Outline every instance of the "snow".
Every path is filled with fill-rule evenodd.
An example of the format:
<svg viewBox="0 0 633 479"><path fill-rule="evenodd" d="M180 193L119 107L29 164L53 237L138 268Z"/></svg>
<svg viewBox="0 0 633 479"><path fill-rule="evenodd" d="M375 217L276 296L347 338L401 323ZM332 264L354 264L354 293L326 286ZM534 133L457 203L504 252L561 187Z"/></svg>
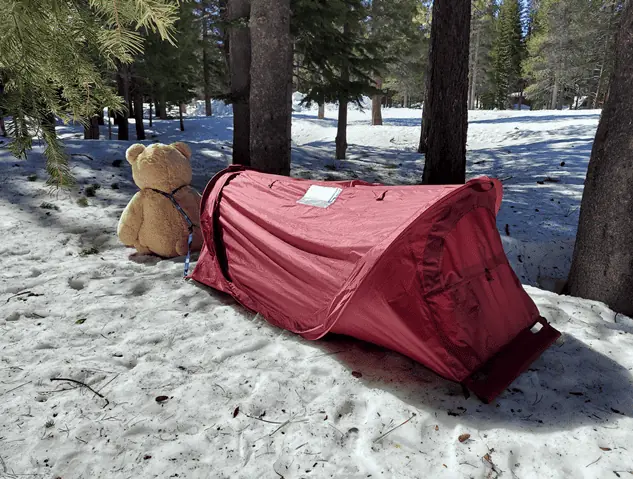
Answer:
<svg viewBox="0 0 633 479"><path fill-rule="evenodd" d="M235 304L229 297L182 280L182 258L160 261L154 258L129 258L130 251L118 243L115 233L119 216L136 189L123 153L132 142L108 141L105 127L100 141L83 141L76 126L57 126L68 147L79 186L70 193L49 193L39 144L26 161L14 159L0 144L0 477L127 478L275 478L458 477L583 478L626 477L632 469L633 407L633 320L614 313L602 304L547 292L568 272L585 172L600 111L502 111L470 113L468 175L494 175L504 182L505 196L498 223L510 261L543 314L564 335L548 350L490 406L462 396L460 388L401 355L341 336L310 342L276 328ZM333 160L336 108L327 107L325 120L317 120L315 108L295 112L293 124L293 175L315 178L358 178L389 183L417 183L424 163L416 152L421 110L386 109L382 128L369 126L369 111L350 110L349 159L340 163ZM145 143L184 140L193 148L194 185L199 189L230 160L232 121L227 112L220 117L186 117L186 132L179 132L178 121L155 121ZM92 182L101 185L83 208L76 200ZM88 384L105 398L75 384L50 378L70 378Z"/></svg>

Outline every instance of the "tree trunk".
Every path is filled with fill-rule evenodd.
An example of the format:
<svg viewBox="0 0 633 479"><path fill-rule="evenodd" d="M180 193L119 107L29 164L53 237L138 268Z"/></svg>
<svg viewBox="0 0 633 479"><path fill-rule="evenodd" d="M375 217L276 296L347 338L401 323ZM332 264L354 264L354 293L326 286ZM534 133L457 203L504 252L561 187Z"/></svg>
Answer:
<svg viewBox="0 0 633 479"><path fill-rule="evenodd" d="M430 82L430 63L427 63L425 74L424 92L422 108L423 108L422 114L421 135L418 149L418 153L425 154L427 150L427 144L430 121L430 109L428 106L429 102L428 102ZM429 48L429 58L430 58L432 46L430 43Z"/></svg>
<svg viewBox="0 0 633 479"><path fill-rule="evenodd" d="M84 139L88 140L91 139L99 140L99 115L93 115L89 120L89 124L84 127Z"/></svg>
<svg viewBox="0 0 633 479"><path fill-rule="evenodd" d="M481 25L478 22L475 37L475 43L473 51L473 59L471 73L469 77L468 109L473 111L475 104L477 76L479 54L480 38Z"/></svg>
<svg viewBox="0 0 633 479"><path fill-rule="evenodd" d="M161 93L159 99L161 107L160 110L160 114L159 116L161 120L167 120L167 105L166 98L164 93Z"/></svg>
<svg viewBox="0 0 633 479"><path fill-rule="evenodd" d="M559 88L557 74L555 77L554 85L552 93L552 98L551 109L557 109L558 103L558 90Z"/></svg>
<svg viewBox="0 0 633 479"><path fill-rule="evenodd" d="M409 100L408 91L405 89L403 97L403 106L404 108L408 108L409 106Z"/></svg>
<svg viewBox="0 0 633 479"><path fill-rule="evenodd" d="M615 311L633 318L633 216L630 209L633 204L633 170L630 165L633 154L633 143L631 139L631 126L633 122L633 97L630 92L630 86L633 82L633 22L633 1L625 2L621 16L619 33L617 38L614 71L611 77L609 97L605 103L599 123L591 154L581 205L579 223L568 287L572 295L603 302Z"/></svg>
<svg viewBox="0 0 633 479"><path fill-rule="evenodd" d="M229 21L234 23L229 28L229 58L231 95L233 103L233 164L251 165L250 150L250 80L251 58L251 37L248 25L251 8L250 0L228 0L227 13Z"/></svg>
<svg viewBox="0 0 633 479"><path fill-rule="evenodd" d="M134 85L134 89L133 98L135 118L136 135L137 141L145 140L145 132L143 120L143 94L141 90L139 82L135 80Z"/></svg>
<svg viewBox="0 0 633 479"><path fill-rule="evenodd" d="M104 109L102 108L99 109L97 120L98 124L98 125L102 126L105 125L104 113Z"/></svg>
<svg viewBox="0 0 633 479"><path fill-rule="evenodd" d="M346 158L347 140L347 121L348 107L347 86L349 82L349 67L345 58L342 62L341 73L342 84L345 85L345 91L340 93L339 100L339 104L337 130L337 134L335 140L336 151L335 153L336 159L342 160ZM345 23L343 31L344 37L347 37L349 33L349 23Z"/></svg>
<svg viewBox="0 0 633 479"><path fill-rule="evenodd" d="M119 68L117 74L118 94L124 99L124 104L129 106L129 86L127 66L125 64ZM125 108L122 113L117 115L118 119L118 129L117 140L129 140L128 123L128 112Z"/></svg>
<svg viewBox="0 0 633 479"><path fill-rule="evenodd" d="M108 113L107 117L108 121L108 139L111 140L112 140L112 122L110 110L108 107Z"/></svg>
<svg viewBox="0 0 633 479"><path fill-rule="evenodd" d="M372 125L383 125L381 107L382 105L383 95L380 94L372 96ZM382 89L382 80L378 75L375 79L377 89Z"/></svg>
<svg viewBox="0 0 633 479"><path fill-rule="evenodd" d="M2 136L6 137L7 135L4 119L1 115L0 117L0 131L2 135Z"/></svg>
<svg viewBox="0 0 633 479"><path fill-rule="evenodd" d="M207 1L201 1L202 33L202 40L203 44L202 49L203 77L204 100L205 104L205 116L212 116L211 94L210 93L211 89L210 78L210 68L208 54L209 43L208 36L208 18L206 17L207 9Z"/></svg>
<svg viewBox="0 0 633 479"><path fill-rule="evenodd" d="M183 116L186 109L186 107L184 103L180 103L179 106L179 121L180 131L184 131L185 130L184 125L184 116Z"/></svg>
<svg viewBox="0 0 633 479"><path fill-rule="evenodd" d="M468 118L468 67L471 8L471 0L434 0L432 15L429 90L425 112L428 106L428 133L423 180L424 184L460 184L465 182L467 126Z"/></svg>
<svg viewBox="0 0 633 479"><path fill-rule="evenodd" d="M346 156L347 143L346 138L346 133L348 110L348 103L347 99L341 99L339 102L338 118L337 133L335 141L336 147L336 159L343 160Z"/></svg>
<svg viewBox="0 0 633 479"><path fill-rule="evenodd" d="M324 103L320 103L318 106L318 119L324 119L325 117L325 107Z"/></svg>
<svg viewBox="0 0 633 479"><path fill-rule="evenodd" d="M291 162L291 139L293 60L293 45L290 30L290 0L251 0L251 46L252 52L251 65L250 106L250 137L251 165L261 171L277 174L289 175Z"/></svg>
<svg viewBox="0 0 633 479"><path fill-rule="evenodd" d="M151 128L153 125L153 121L152 108L153 104L151 100L150 99L149 106L149 127Z"/></svg>
<svg viewBox="0 0 633 479"><path fill-rule="evenodd" d="M161 118L162 116L163 105L161 105L160 98L156 97L154 102L155 104L155 113L156 117Z"/></svg>

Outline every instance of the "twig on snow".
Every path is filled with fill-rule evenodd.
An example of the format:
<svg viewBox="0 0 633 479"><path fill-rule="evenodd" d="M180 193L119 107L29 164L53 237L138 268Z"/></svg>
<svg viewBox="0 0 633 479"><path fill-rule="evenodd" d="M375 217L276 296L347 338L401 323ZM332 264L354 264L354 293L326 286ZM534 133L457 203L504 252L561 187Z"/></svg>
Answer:
<svg viewBox="0 0 633 479"><path fill-rule="evenodd" d="M101 391L116 379L117 379L120 374L116 374L114 377L103 386L98 390Z"/></svg>
<svg viewBox="0 0 633 479"><path fill-rule="evenodd" d="M244 413L244 415L252 419L258 420L266 423L273 424L278 424L276 425L284 424L283 422L273 421L267 420L254 416Z"/></svg>
<svg viewBox="0 0 633 479"><path fill-rule="evenodd" d="M29 381L27 382L22 384L4 392L1 394L0 395L1 396L7 394L20 388L26 385L31 383L31 381Z"/></svg>
<svg viewBox="0 0 633 479"><path fill-rule="evenodd" d="M375 443L380 440L382 439L392 432L409 422L416 416L416 413L412 413L412 416L397 426L396 426L380 436L378 438L374 439L373 443Z"/></svg>
<svg viewBox="0 0 633 479"><path fill-rule="evenodd" d="M5 462L1 455L0 456L0 465L1 465L3 469L3 473L6 474L7 474L7 467Z"/></svg>
<svg viewBox="0 0 633 479"><path fill-rule="evenodd" d="M601 455L600 457L591 463L586 466L585 467L587 468L592 465L598 462L602 457Z"/></svg>
<svg viewBox="0 0 633 479"><path fill-rule="evenodd" d="M466 461L458 463L461 465L468 465L474 468L478 468L478 467L468 462L464 462Z"/></svg>
<svg viewBox="0 0 633 479"><path fill-rule="evenodd" d="M7 299L5 304L9 302L12 299L21 296L25 295L34 296L41 296L41 294L33 293L32 291L28 290L13 295L11 296Z"/></svg>
<svg viewBox="0 0 633 479"><path fill-rule="evenodd" d="M71 382L77 384L86 388L98 396L106 401L106 404L102 407L106 408L109 404L109 400L104 396L90 387L90 386L80 381L68 378L52 378L49 380L54 381L64 381Z"/></svg>

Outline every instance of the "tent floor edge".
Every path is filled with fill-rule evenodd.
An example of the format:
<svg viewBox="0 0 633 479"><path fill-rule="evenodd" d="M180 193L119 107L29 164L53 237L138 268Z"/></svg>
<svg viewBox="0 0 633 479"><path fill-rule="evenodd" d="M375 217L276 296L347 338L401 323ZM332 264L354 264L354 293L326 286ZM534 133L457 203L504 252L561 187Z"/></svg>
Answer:
<svg viewBox="0 0 633 479"><path fill-rule="evenodd" d="M469 390L485 404L489 404L498 396L546 350L560 337L561 333L549 324L544 318L540 317L533 325L521 331L512 341L507 344L497 353L462 382L463 386ZM538 324L542 325L538 331L533 331Z"/></svg>

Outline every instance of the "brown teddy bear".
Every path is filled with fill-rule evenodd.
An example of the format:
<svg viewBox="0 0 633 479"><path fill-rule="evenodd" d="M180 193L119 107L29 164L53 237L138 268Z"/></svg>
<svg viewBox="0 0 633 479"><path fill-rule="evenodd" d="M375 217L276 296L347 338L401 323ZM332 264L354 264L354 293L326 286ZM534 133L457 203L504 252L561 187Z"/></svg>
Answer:
<svg viewBox="0 0 633 479"><path fill-rule="evenodd" d="M132 165L133 178L136 184L141 190L135 194L121 215L117 230L117 234L121 242L129 247L134 247L139 254L154 254L166 258L187 255L185 274L188 268L189 253L200 250L203 242L199 225L201 196L190 184L192 177L192 171L190 163L191 149L181 141L170 145L154 144L147 147L141 144L135 144L129 147L126 153L126 159Z"/></svg>

